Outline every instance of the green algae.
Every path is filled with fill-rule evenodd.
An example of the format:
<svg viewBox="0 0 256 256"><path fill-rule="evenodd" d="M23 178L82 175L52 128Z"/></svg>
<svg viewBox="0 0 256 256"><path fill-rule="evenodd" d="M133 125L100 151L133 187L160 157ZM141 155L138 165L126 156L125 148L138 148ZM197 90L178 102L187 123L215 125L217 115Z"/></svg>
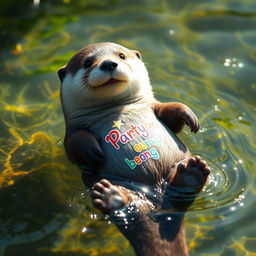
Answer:
<svg viewBox="0 0 256 256"><path fill-rule="evenodd" d="M255 208L256 181L255 168L255 98L256 94L255 77L255 28L256 6L253 0L240 1L236 0L222 1L196 1L142 1L43 1L36 8L29 0L18 3L11 1L0 3L1 46L0 124L0 255L8 256L23 255L133 255L132 249L116 228L98 212L92 208L89 197L82 184L78 169L69 163L63 150L64 124L59 98L59 83L56 70L65 64L75 52L87 44L102 41L114 41L141 52L150 74L156 97L164 101L180 101L190 106L199 117L202 127L197 135L191 135L187 128L180 136L193 153L199 154L209 162L213 170L212 176L205 189L186 215L186 223L188 243L191 255L255 255L255 226L251 222Z"/></svg>

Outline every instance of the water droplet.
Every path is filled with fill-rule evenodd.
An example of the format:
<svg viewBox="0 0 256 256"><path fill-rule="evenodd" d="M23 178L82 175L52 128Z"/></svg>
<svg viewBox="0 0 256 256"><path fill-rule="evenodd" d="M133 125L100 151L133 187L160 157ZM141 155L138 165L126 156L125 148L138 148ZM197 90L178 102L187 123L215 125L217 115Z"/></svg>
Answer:
<svg viewBox="0 0 256 256"><path fill-rule="evenodd" d="M37 7L39 6L40 2L40 0L34 0L33 3L34 6Z"/></svg>
<svg viewBox="0 0 256 256"><path fill-rule="evenodd" d="M176 32L172 29L170 29L169 32L170 35L172 35Z"/></svg>
<svg viewBox="0 0 256 256"><path fill-rule="evenodd" d="M82 230L83 234L85 232L87 232L87 228L85 227L83 227Z"/></svg>
<svg viewBox="0 0 256 256"><path fill-rule="evenodd" d="M214 111L216 111L216 112L221 110L219 109L218 105L214 105Z"/></svg>
<svg viewBox="0 0 256 256"><path fill-rule="evenodd" d="M226 58L224 61L223 65L226 67L241 68L245 67L243 66L245 65L241 62L238 62L237 58L233 57L235 58L229 59L231 58Z"/></svg>
<svg viewBox="0 0 256 256"><path fill-rule="evenodd" d="M149 191L147 187L142 187L142 191L146 193L150 192Z"/></svg>
<svg viewBox="0 0 256 256"><path fill-rule="evenodd" d="M97 219L97 214L91 214L90 217L92 219Z"/></svg>
<svg viewBox="0 0 256 256"><path fill-rule="evenodd" d="M233 206L231 207L230 208L231 211L235 211L236 209L237 208Z"/></svg>

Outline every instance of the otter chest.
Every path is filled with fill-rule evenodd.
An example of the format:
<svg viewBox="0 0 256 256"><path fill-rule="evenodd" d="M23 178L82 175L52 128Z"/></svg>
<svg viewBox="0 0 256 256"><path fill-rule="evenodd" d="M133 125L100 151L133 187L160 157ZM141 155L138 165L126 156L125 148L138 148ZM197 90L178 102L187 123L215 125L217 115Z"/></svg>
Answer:
<svg viewBox="0 0 256 256"><path fill-rule="evenodd" d="M101 141L100 144L105 154L105 163L100 172L139 181L145 181L145 179L155 180L157 176L171 169L171 168L175 162L183 158L184 153L180 148L185 146L180 142L176 136L159 122L152 111L131 111L117 115L112 115L93 126L91 132L101 137Z"/></svg>
<svg viewBox="0 0 256 256"><path fill-rule="evenodd" d="M111 145L117 154L122 154L124 161L131 170L135 169L139 165L144 163L150 159L156 160L160 159L159 150L163 142L160 137L159 131L159 127L158 123L152 120L139 123L132 123L126 126L120 118L118 121L114 121L110 131L106 133L104 139L104 143L109 143L109 147ZM125 126L122 130L121 126ZM121 150L123 152L117 152Z"/></svg>

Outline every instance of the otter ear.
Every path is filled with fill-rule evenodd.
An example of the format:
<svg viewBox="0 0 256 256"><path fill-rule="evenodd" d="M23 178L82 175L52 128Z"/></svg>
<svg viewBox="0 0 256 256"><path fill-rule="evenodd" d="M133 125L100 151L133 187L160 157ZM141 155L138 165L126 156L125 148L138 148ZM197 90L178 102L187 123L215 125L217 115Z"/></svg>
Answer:
<svg viewBox="0 0 256 256"><path fill-rule="evenodd" d="M57 73L58 71L58 75L61 82L62 82L66 74L66 66L63 67L59 69L58 69Z"/></svg>
<svg viewBox="0 0 256 256"><path fill-rule="evenodd" d="M141 60L142 60L142 57L139 51L135 50L132 50L132 51L137 57L138 58Z"/></svg>

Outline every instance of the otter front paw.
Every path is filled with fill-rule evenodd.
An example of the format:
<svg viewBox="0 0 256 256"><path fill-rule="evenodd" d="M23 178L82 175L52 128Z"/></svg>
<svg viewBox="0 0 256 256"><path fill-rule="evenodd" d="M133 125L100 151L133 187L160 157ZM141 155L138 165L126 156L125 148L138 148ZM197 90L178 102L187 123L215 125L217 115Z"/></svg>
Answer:
<svg viewBox="0 0 256 256"><path fill-rule="evenodd" d="M178 102L161 103L161 102L156 101L153 106L154 111L157 117L169 128L175 133L176 133L180 132L183 128L186 123L189 127L190 127L191 131L196 133L199 130L200 126L199 122L196 116L190 108L183 104Z"/></svg>
<svg viewBox="0 0 256 256"><path fill-rule="evenodd" d="M180 119L185 122L184 123L190 127L191 131L192 132L196 133L199 129L200 128L200 124L198 119L191 109L188 107L184 105L183 104L182 108L176 108L175 111L176 118Z"/></svg>
<svg viewBox="0 0 256 256"><path fill-rule="evenodd" d="M67 154L71 161L77 164L82 165L86 165L90 167L98 167L103 163L104 159L104 154L100 146L99 141L94 135L84 130L79 130L75 132L68 138L66 138L65 143L65 147Z"/></svg>

